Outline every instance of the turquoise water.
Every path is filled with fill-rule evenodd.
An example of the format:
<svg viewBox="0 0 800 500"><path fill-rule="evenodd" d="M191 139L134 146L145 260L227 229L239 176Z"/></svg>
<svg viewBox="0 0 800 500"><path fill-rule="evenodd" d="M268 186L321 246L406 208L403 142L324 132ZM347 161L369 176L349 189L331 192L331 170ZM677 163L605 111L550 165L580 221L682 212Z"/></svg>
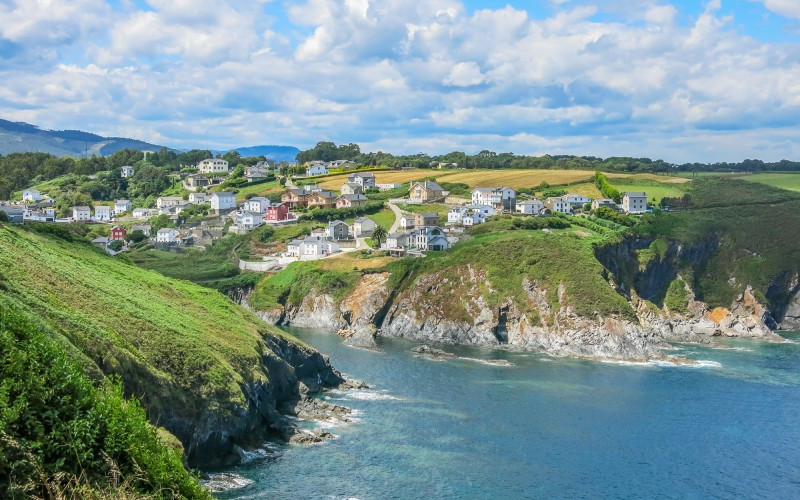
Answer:
<svg viewBox="0 0 800 500"><path fill-rule="evenodd" d="M724 341L725 350L686 345L677 346L676 354L708 362L702 367L636 366L553 358L541 355L449 347L445 349L472 360L431 361L408 352L415 344L394 340L381 340L382 354L345 347L337 336L302 329L291 332L329 355L335 367L370 384L370 390L333 393L328 399L354 409L360 421L330 429L339 438L316 447L284 446L232 471L254 482L247 487L219 495L223 498L599 498L800 498L800 335L786 335L799 343L773 344L754 341ZM506 359L514 366L502 367L479 363L481 359Z"/></svg>

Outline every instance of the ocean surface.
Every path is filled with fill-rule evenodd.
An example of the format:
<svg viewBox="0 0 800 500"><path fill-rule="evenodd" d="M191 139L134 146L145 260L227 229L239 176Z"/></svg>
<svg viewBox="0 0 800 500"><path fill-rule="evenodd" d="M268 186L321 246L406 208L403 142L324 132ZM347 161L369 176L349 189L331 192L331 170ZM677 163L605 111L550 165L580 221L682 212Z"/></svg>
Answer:
<svg viewBox="0 0 800 500"><path fill-rule="evenodd" d="M674 354L704 362L698 367L620 364L555 358L544 355L461 347L442 347L462 358L436 362L409 352L417 344L396 340L380 339L383 354L347 347L335 334L294 329L290 332L329 355L334 367L369 384L371 389L335 392L325 398L355 410L358 421L328 428L339 438L312 448L274 444L232 471L244 487L217 495L222 498L419 498L800 498L800 334L785 334L790 343L777 344L746 340L721 340L719 348L677 344ZM485 360L506 360L511 366L486 365Z"/></svg>

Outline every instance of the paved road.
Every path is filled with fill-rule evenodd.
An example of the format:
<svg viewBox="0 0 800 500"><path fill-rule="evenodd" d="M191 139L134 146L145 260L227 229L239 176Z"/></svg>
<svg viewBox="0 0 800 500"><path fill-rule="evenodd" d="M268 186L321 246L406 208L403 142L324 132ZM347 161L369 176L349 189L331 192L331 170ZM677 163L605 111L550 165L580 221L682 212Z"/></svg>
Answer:
<svg viewBox="0 0 800 500"><path fill-rule="evenodd" d="M388 232L390 234L398 231L400 226L400 219L403 215L403 212L394 204L388 201L387 203L390 209L394 212L395 216L395 220Z"/></svg>

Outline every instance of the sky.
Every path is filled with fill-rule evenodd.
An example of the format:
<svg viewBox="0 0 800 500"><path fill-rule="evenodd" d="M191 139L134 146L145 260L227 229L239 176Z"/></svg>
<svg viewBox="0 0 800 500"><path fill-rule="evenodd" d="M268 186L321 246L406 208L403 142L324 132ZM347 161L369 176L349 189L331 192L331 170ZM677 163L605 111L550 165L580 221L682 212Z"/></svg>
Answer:
<svg viewBox="0 0 800 500"><path fill-rule="evenodd" d="M172 147L221 149L266 144L292 145L305 149L322 140L359 143L364 151L384 151L398 154L495 151L539 155L643 156L675 162L800 159L800 0L424 0L0 0L0 118L31 123L50 129L79 129L112 136L132 137Z"/></svg>

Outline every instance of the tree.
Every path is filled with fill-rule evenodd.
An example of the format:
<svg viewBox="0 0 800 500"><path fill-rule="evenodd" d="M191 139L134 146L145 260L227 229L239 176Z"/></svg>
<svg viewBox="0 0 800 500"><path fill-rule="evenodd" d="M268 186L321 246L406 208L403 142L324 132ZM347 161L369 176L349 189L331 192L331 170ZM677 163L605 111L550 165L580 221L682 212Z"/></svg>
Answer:
<svg viewBox="0 0 800 500"><path fill-rule="evenodd" d="M144 166L137 169L128 186L128 196L132 198L145 198L149 196L157 196L164 190L170 186L170 180L165 170L161 168L150 166Z"/></svg>
<svg viewBox="0 0 800 500"><path fill-rule="evenodd" d="M124 245L122 241L123 240L114 240L108 243L108 248L114 251L114 252L118 252L122 249Z"/></svg>
<svg viewBox="0 0 800 500"><path fill-rule="evenodd" d="M373 230L371 239L376 242L378 247L380 247L382 241L386 238L388 234L386 229L383 226L379 225Z"/></svg>
<svg viewBox="0 0 800 500"><path fill-rule="evenodd" d="M9 220L9 218L6 212L4 211L0 211L0 222L8 222Z"/></svg>
<svg viewBox="0 0 800 500"><path fill-rule="evenodd" d="M141 230L136 230L131 233L128 236L129 241L133 242L134 243L138 243L144 240L146 237L143 231Z"/></svg>

